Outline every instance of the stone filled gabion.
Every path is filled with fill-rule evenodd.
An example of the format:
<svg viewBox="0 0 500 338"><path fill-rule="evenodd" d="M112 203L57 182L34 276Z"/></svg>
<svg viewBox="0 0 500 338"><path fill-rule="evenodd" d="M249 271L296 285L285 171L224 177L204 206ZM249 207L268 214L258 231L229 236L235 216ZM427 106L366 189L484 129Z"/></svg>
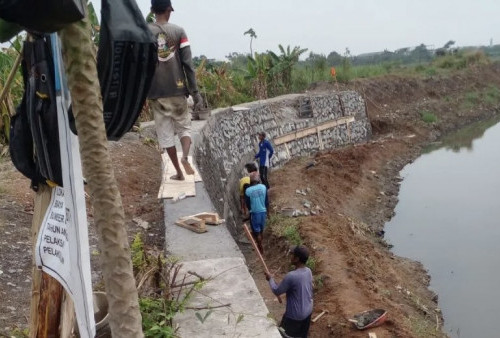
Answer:
<svg viewBox="0 0 500 338"><path fill-rule="evenodd" d="M278 105L264 102L248 104L249 110L234 111L230 108L223 110L211 117L201 134L201 139L195 147L195 158L205 185L218 212L223 215L230 230L236 236L240 235L241 223L239 210L240 206L238 188L244 164L253 160L258 147L257 132L265 131L273 144L275 152L271 169L281 168L291 157L309 155L324 149L328 149L368 141L372 136L371 126L367 116L365 102L359 93L351 91L312 95L297 95L292 98L284 99ZM347 117L353 117L354 121L347 124L341 124L331 128L293 140L284 144L275 145L273 141L285 135ZM299 107L305 98L309 102L313 112L312 117L300 118Z"/></svg>

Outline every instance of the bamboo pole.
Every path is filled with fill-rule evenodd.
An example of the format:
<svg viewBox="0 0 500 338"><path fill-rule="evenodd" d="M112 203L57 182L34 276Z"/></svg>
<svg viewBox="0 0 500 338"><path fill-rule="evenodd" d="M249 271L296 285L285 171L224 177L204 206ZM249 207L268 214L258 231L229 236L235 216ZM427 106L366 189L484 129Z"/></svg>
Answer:
<svg viewBox="0 0 500 338"><path fill-rule="evenodd" d="M10 87L13 81L18 68L21 62L22 58L22 49L21 51L16 58L16 59L10 73L9 73L8 77L0 94L0 104L4 100L6 96L10 89Z"/></svg>
<svg viewBox="0 0 500 338"><path fill-rule="evenodd" d="M131 255L124 219L124 212L121 198L109 154L103 117L103 110L99 83L97 75L95 50L90 35L90 23L88 17L81 21L68 25L59 32L63 48L64 64L73 105L73 113L75 117L79 140L83 171L87 179L89 192L94 210L94 217L99 237L99 248L102 253L101 264L109 307L109 322L113 336L121 338L134 338L143 337L141 315L139 307L136 283L133 275Z"/></svg>
<svg viewBox="0 0 500 338"><path fill-rule="evenodd" d="M246 223L244 223L243 226L245 232L252 245L260 260L264 268L266 273L270 275L270 272L264 259L260 252L256 243L253 237L250 232ZM278 299L279 303L282 303L282 300L280 296L278 295L276 295L277 299Z"/></svg>

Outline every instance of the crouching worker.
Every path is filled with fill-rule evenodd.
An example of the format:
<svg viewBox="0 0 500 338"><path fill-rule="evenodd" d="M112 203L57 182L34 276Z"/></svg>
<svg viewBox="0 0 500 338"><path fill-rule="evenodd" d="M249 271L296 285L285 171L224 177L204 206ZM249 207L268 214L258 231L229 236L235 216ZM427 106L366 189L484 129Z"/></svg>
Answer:
<svg viewBox="0 0 500 338"><path fill-rule="evenodd" d="M253 163L248 163L244 166L246 170L249 175L244 177L240 179L239 183L240 201L241 211L244 220L248 218L248 209L245 196L246 187L250 186L250 174L259 172L258 171L257 166Z"/></svg>
<svg viewBox="0 0 500 338"><path fill-rule="evenodd" d="M266 273L266 278L269 282L272 292L276 295L280 295L286 292L286 310L282 318L280 326L285 331L286 336L306 338L308 335L313 307L313 284L312 271L305 265L309 257L309 252L307 248L303 246L296 246L291 252L291 264L295 266L295 269L287 274L278 286L272 276Z"/></svg>
<svg viewBox="0 0 500 338"><path fill-rule="evenodd" d="M260 178L258 172L252 172L250 175L250 186L246 189L245 193L247 205L250 211L250 221L252 230L252 234L255 240L261 254L263 254L263 232L266 224L268 203L268 197L266 185L260 183Z"/></svg>

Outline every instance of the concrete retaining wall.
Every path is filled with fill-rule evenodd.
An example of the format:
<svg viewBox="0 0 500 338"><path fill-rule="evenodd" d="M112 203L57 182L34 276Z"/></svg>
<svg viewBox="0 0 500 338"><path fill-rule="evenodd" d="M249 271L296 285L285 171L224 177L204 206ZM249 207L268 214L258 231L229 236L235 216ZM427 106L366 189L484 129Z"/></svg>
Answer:
<svg viewBox="0 0 500 338"><path fill-rule="evenodd" d="M243 164L251 161L258 148L257 132L265 131L273 144L275 151L272 163L272 169L279 168L294 156L306 156L322 150L367 141L371 136L371 126L366 114L365 102L358 93L350 91L310 95L306 94L284 96L264 101L250 103L239 107L225 109L215 112L203 129L195 145L195 158L200 172L211 199L219 214L224 215L228 227L234 236L239 235L238 227L240 226L238 182L244 174Z"/></svg>

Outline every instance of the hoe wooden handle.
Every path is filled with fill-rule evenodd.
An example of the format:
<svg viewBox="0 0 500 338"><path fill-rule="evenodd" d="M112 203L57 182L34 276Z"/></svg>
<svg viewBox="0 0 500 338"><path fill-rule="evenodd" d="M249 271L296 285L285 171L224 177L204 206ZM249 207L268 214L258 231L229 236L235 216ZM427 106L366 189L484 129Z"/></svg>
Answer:
<svg viewBox="0 0 500 338"><path fill-rule="evenodd" d="M270 272L267 266L263 257L260 252L254 239L250 232L248 227L246 223L244 223L243 226L245 232L259 258L264 268L266 273L270 275ZM277 299L278 299L279 303L282 303L282 300L280 296L278 295L276 295Z"/></svg>

